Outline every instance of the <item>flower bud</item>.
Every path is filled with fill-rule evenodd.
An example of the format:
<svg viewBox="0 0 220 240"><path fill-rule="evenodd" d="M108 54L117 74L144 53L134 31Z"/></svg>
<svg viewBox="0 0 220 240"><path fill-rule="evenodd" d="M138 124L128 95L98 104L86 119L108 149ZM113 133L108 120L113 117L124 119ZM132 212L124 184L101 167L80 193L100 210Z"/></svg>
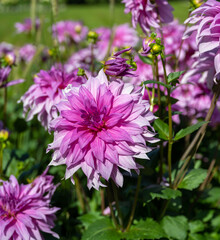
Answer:
<svg viewBox="0 0 220 240"><path fill-rule="evenodd" d="M76 25L75 28L75 32L78 34L80 34L82 30L82 26L80 25Z"/></svg>
<svg viewBox="0 0 220 240"><path fill-rule="evenodd" d="M95 44L97 41L99 35L95 32L93 31L89 31L87 35L87 38L90 43Z"/></svg>
<svg viewBox="0 0 220 240"><path fill-rule="evenodd" d="M81 68L78 68L77 76L84 76L85 74L85 70Z"/></svg>
<svg viewBox="0 0 220 240"><path fill-rule="evenodd" d="M0 132L0 141L6 141L7 140L9 136L9 132L6 130L2 129Z"/></svg>
<svg viewBox="0 0 220 240"><path fill-rule="evenodd" d="M203 0L191 0L191 5L194 6L192 7L196 9L197 8L201 6L204 2Z"/></svg>
<svg viewBox="0 0 220 240"><path fill-rule="evenodd" d="M163 49L164 49L163 46L163 45L155 43L151 45L151 52L154 56L155 55L162 53Z"/></svg>
<svg viewBox="0 0 220 240"><path fill-rule="evenodd" d="M15 64L16 57L14 53L12 52L8 53L7 53L4 58L6 63L8 64L6 65L13 66L11 65Z"/></svg>

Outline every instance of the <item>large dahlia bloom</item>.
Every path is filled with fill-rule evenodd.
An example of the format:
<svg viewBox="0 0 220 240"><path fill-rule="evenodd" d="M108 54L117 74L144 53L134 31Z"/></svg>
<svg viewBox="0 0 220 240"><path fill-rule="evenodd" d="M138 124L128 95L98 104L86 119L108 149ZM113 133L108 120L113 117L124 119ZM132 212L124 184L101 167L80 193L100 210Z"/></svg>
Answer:
<svg viewBox="0 0 220 240"><path fill-rule="evenodd" d="M80 167L88 178L88 188L93 187L97 189L102 186L101 177L107 181L111 178L118 186L123 186L123 176L119 169L123 169L128 172L132 169L138 171L141 166L136 163L134 158L148 159L146 154L152 150L145 142L155 142L154 134L150 130L151 126L150 124L155 118L153 114L149 111L149 105L148 101L142 99L141 88L135 90L134 86L130 84L126 84L121 81L108 82L102 69L96 78L90 77L86 83L80 87L69 87L65 89L66 97L57 106L60 115L51 122L51 127L54 132L54 141L48 146L48 150L54 150L53 156L50 165L57 165L66 164L66 170L65 178L69 179Z"/></svg>
<svg viewBox="0 0 220 240"><path fill-rule="evenodd" d="M173 9L166 0L123 0L122 3L125 3L125 13L127 13L131 12L132 14L132 24L135 29L138 23L139 23L140 27L142 28L143 32L147 33L149 32L151 27L155 28L159 28L160 27L160 23L168 23L173 21L173 17L172 13Z"/></svg>
<svg viewBox="0 0 220 240"><path fill-rule="evenodd" d="M215 70L215 74L214 81L217 82L220 80L220 63L219 65L220 57L220 2L213 0L208 0L208 1L192 12L190 17L186 21L185 23L192 24L192 26L188 28L186 32L184 37L186 38L190 35L195 32L196 34L196 42L198 46L199 53L202 58L206 58L206 54L210 58L211 55L213 55L212 62L213 67L214 66Z"/></svg>
<svg viewBox="0 0 220 240"><path fill-rule="evenodd" d="M77 76L77 70L68 74L60 68L51 67L51 70L47 71L42 70L35 76L34 81L35 82L23 96L21 97L20 102L23 102L24 108L24 115L28 114L27 115L27 121L31 120L35 116L33 115L38 115L38 119L45 128L48 128L48 124L53 118L57 116L57 109L52 107L59 102L63 96L62 91L68 84L72 84L74 86L79 86L87 80L83 77Z"/></svg>
<svg viewBox="0 0 220 240"><path fill-rule="evenodd" d="M46 175L46 170L42 175L35 179L32 183L25 185L22 184L20 185L15 177L12 174L9 181L0 180L1 185L0 186L0 240L42 240L43 238L40 232L45 232L53 235L54 237L59 238L57 234L51 230L54 226L54 221L56 218L54 213L60 209L49 205L53 194L57 186L53 185L52 181L54 176Z"/></svg>

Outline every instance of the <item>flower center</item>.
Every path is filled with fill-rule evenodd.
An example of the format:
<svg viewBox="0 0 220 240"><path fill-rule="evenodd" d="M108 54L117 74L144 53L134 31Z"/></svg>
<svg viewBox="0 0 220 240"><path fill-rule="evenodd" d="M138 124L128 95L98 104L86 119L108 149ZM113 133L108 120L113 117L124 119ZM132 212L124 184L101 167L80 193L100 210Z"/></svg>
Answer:
<svg viewBox="0 0 220 240"><path fill-rule="evenodd" d="M20 200L10 196L6 196L2 199L2 203L0 207L0 213L1 215L10 217L12 217L10 216L15 217L17 211L17 207L20 201ZM4 211L1 211L2 210Z"/></svg>

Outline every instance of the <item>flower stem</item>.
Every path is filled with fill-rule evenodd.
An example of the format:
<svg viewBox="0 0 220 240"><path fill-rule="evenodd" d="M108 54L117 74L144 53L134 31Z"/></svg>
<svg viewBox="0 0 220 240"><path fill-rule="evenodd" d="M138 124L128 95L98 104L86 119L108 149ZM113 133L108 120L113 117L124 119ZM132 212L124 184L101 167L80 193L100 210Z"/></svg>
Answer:
<svg viewBox="0 0 220 240"><path fill-rule="evenodd" d="M87 212L86 211L85 205L84 203L83 196L81 192L81 188L79 182L78 176L74 175L73 177L75 182L76 190L76 194L79 201L80 205L81 208L83 213Z"/></svg>
<svg viewBox="0 0 220 240"><path fill-rule="evenodd" d="M7 120L7 87L5 87L4 90L4 102L3 117L3 121L5 126L6 126ZM7 85L7 82L6 83Z"/></svg>
<svg viewBox="0 0 220 240"><path fill-rule="evenodd" d="M141 177L139 174L137 184L135 195L135 196L132 208L131 214L129 218L128 224L125 230L126 231L128 231L129 230L133 220L136 208L138 197L139 192L141 184Z"/></svg>
<svg viewBox="0 0 220 240"><path fill-rule="evenodd" d="M170 93L170 89L167 89L167 93L168 107L168 117L169 133L168 150L168 164L169 180L169 184L171 188L172 186L172 181L171 177L172 167L172 150L173 138L172 121L172 115L171 102ZM164 73L165 83L168 84L168 82L166 70L165 62L162 56L161 57Z"/></svg>
<svg viewBox="0 0 220 240"><path fill-rule="evenodd" d="M110 185L111 184L107 182L107 194L109 205L110 210L112 218L113 221L116 228L119 229L120 229L120 228L115 215L112 204L112 199L113 201L112 194Z"/></svg>
<svg viewBox="0 0 220 240"><path fill-rule="evenodd" d="M121 227L122 230L123 228L123 219L121 211L119 205L118 192L116 187L113 181L111 181L113 190L114 197L116 204L116 208L118 212L118 215L119 223Z"/></svg>
<svg viewBox="0 0 220 240"><path fill-rule="evenodd" d="M181 168L174 181L174 188L176 189L181 182L185 174L184 172L187 166L194 155L198 149L205 135L206 129L208 125L208 122L201 127L195 136L193 140L188 147L182 156L180 160L180 161L184 161L184 163ZM212 100L211 105L205 119L205 121L210 121L211 118L216 105L216 103L219 97L220 93L220 85L218 85L213 89L214 93Z"/></svg>
<svg viewBox="0 0 220 240"><path fill-rule="evenodd" d="M0 143L0 180L3 176L3 143Z"/></svg>
<svg viewBox="0 0 220 240"><path fill-rule="evenodd" d="M35 38L36 22L36 0L31 0L31 7L30 11L31 19L31 33L34 38Z"/></svg>

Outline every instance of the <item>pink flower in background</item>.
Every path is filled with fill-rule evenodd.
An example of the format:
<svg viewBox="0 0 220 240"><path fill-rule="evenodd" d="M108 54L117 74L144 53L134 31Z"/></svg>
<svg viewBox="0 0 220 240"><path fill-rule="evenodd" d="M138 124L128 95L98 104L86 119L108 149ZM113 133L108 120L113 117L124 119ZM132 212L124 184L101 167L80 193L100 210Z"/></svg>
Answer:
<svg viewBox="0 0 220 240"><path fill-rule="evenodd" d="M123 24L118 26L117 26L113 29L114 33L114 37L110 53L116 48L118 49L116 51L120 48L135 47L137 44L139 40L137 36L137 32L127 24ZM105 27L101 27L94 30L99 34L98 41L95 47L95 54L96 58L100 61L104 60L105 57L107 53L111 34L111 30Z"/></svg>
<svg viewBox="0 0 220 240"><path fill-rule="evenodd" d="M148 159L146 154L152 150L145 142L155 142L154 134L150 131L151 127L150 123L156 118L153 115L149 110L149 105L148 101L142 100L141 88L135 89L133 85L129 84L125 84L121 81L114 81L109 83L102 69L96 78L90 77L88 81L80 87L69 87L65 89L66 99L63 99L57 106L60 115L51 122L51 127L54 132L54 141L48 146L48 150L54 150L53 156L50 165L57 165L66 164L66 170L65 179L71 178L76 171L81 168L88 180L87 184L88 188L93 187L97 189L103 185L100 178L101 177L108 181L110 177L118 186L123 186L123 176L119 170L120 168L130 172L131 168L137 171L141 166L135 162L134 158Z"/></svg>
<svg viewBox="0 0 220 240"><path fill-rule="evenodd" d="M213 60L212 58L213 65L215 69L215 73L214 82L220 81L220 63L219 65L220 59L220 2L213 0L208 0L208 1L192 12L190 17L184 22L192 25L188 29L185 34L185 39L193 33L197 34L196 35L196 42L198 46L199 55L203 58L209 57L209 60L211 60L211 54L213 54Z"/></svg>
<svg viewBox="0 0 220 240"><path fill-rule="evenodd" d="M24 115L28 114L27 115L27 121L31 120L36 114L43 127L44 126L47 130L49 122L57 115L57 109L52 107L59 102L63 96L62 91L68 84L72 84L74 86L79 86L87 80L83 77L77 76L77 70L68 74L58 67L59 68L52 67L51 70L47 71L42 70L38 73L34 79L34 83L25 94L21 97L20 102L23 102L24 108Z"/></svg>
<svg viewBox="0 0 220 240"><path fill-rule="evenodd" d="M15 23L15 27L17 31L17 33L30 33L32 28L32 23L30 18L26 18L28 19L25 19L23 23L19 22ZM40 26L40 21L41 20L37 19L36 18L35 25L36 31Z"/></svg>
<svg viewBox="0 0 220 240"><path fill-rule="evenodd" d="M204 84L200 84L196 83L198 84L183 84L178 86L172 93L172 97L173 97L179 100L179 101L172 106L173 111L180 111L183 116L187 117L191 121L194 123L196 122L198 118L205 118L210 106L212 97L210 91ZM175 115L174 117L174 121L178 123L180 122L179 115Z"/></svg>
<svg viewBox="0 0 220 240"><path fill-rule="evenodd" d="M0 186L0 239L5 240L26 240L33 239L42 240L43 238L40 232L45 232L53 235L54 237L59 238L57 234L51 230L54 226L54 221L56 218L55 213L60 209L49 205L53 194L57 186L53 185L52 181L54 176L46 175L47 169L42 175L35 179L32 183L25 185L23 184L19 185L17 180L12 174L9 181L0 180L1 185Z"/></svg>
<svg viewBox="0 0 220 240"><path fill-rule="evenodd" d="M79 43L84 40L85 40L86 37L88 32L88 28L81 23L83 22L73 21L59 21L61 22L57 22L52 28L54 38L57 38L60 43L64 42L69 43L72 41L72 42Z"/></svg>
<svg viewBox="0 0 220 240"><path fill-rule="evenodd" d="M182 40L183 35L185 30L185 26L180 24L179 24L177 20L176 20L171 23L163 26L161 30L162 30L163 34L165 50L165 54L168 55L173 55L169 57L168 56L167 61L171 66L175 66L176 62L176 58L178 58L179 71L180 70L184 70L192 64L192 56L195 52L197 49L195 38L195 36L192 36L184 40ZM157 31L157 37L161 37L160 31Z"/></svg>
<svg viewBox="0 0 220 240"><path fill-rule="evenodd" d="M74 53L68 60L64 67L65 67L65 69L68 73L78 68L83 68L85 70L89 71L92 62L91 49L87 48L86 48L79 50L80 51Z"/></svg>
<svg viewBox="0 0 220 240"><path fill-rule="evenodd" d="M19 54L20 60L26 62L30 62L34 56L36 52L36 47L33 45L31 44L27 44L25 45L19 49Z"/></svg>
<svg viewBox="0 0 220 240"><path fill-rule="evenodd" d="M160 22L163 23L168 23L173 21L173 17L172 13L173 9L169 4L167 0L157 0L153 1L149 0L123 0L122 3L125 3L125 13L127 13L131 12L132 16L132 24L135 29L136 29L138 22L144 33L146 33L150 32L150 27L156 28L160 28Z"/></svg>

